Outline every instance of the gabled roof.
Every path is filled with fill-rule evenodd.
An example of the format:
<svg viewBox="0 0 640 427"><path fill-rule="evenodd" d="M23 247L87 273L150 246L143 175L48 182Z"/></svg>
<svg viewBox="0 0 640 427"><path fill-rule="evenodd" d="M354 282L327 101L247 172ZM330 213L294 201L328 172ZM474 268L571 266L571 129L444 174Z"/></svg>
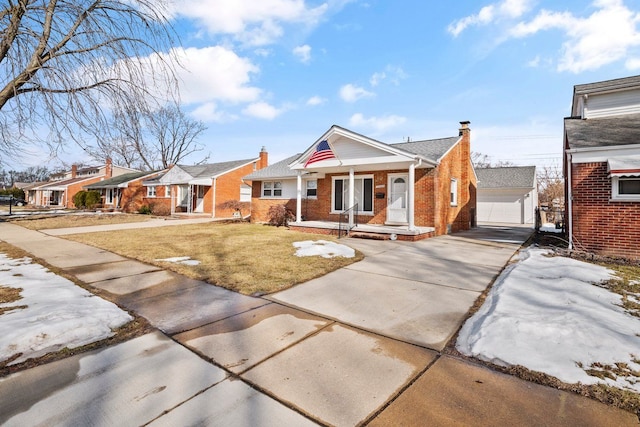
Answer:
<svg viewBox="0 0 640 427"><path fill-rule="evenodd" d="M575 118L566 118L564 121L566 139L570 149L585 149L601 147L607 147L627 145L635 145L640 144L640 114L631 114L623 116L614 116L602 118L583 119Z"/></svg>
<svg viewBox="0 0 640 427"><path fill-rule="evenodd" d="M439 162L442 157L460 140L460 136L452 137L436 139L402 143L388 144L391 146L400 149L409 153L415 154L430 160L435 163Z"/></svg>
<svg viewBox="0 0 640 427"><path fill-rule="evenodd" d="M135 172L123 174L118 176L114 177L90 184L83 188L90 189L113 188L123 186L127 187L124 185L132 181L159 173L160 172Z"/></svg>
<svg viewBox="0 0 640 427"><path fill-rule="evenodd" d="M67 179L58 181L48 182L41 186L35 188L35 189L54 190L58 190L62 191L66 189L69 185L77 183L84 181L95 179L100 177L100 175L93 176L85 176Z"/></svg>
<svg viewBox="0 0 640 427"><path fill-rule="evenodd" d="M297 172L288 166L302 155L299 153L292 156L271 165L265 168L256 171L249 175L244 177L245 180L259 180L281 178L291 178L297 176Z"/></svg>
<svg viewBox="0 0 640 427"><path fill-rule="evenodd" d="M632 88L636 88L640 87L640 76L630 76L632 77L621 78L585 84L575 85L574 88L574 96L589 94L610 92L615 91Z"/></svg>
<svg viewBox="0 0 640 427"><path fill-rule="evenodd" d="M536 166L525 166L523 167L507 167L485 168L479 168L475 169L478 181L478 189L518 188L535 188Z"/></svg>
<svg viewBox="0 0 640 427"><path fill-rule="evenodd" d="M258 160L258 158L251 158L253 159L248 159L215 163L210 164L194 165L189 166L185 165L177 165L194 178L211 178L230 171L239 167Z"/></svg>

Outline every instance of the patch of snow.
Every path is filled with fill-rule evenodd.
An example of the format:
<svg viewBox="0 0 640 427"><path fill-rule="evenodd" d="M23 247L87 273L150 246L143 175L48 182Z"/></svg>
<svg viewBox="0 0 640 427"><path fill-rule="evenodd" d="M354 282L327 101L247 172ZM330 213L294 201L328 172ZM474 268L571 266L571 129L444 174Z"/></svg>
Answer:
<svg viewBox="0 0 640 427"><path fill-rule="evenodd" d="M188 256L183 256L181 257L173 257L162 259L155 259L155 261L162 262L166 262L177 263L185 265L193 266L201 264L200 263L200 261L192 259Z"/></svg>
<svg viewBox="0 0 640 427"><path fill-rule="evenodd" d="M104 300L79 287L72 282L51 272L40 265L32 263L30 258L11 259L0 253L0 285L13 288L22 288L21 299L11 303L0 304L4 308L10 307L27 306L26 308L7 311L0 315L0 363L19 353L23 354L9 364L14 364L52 352L58 351L65 347L72 348L78 347L110 337L114 334L113 329L124 325L133 319L130 315L112 303Z"/></svg>
<svg viewBox="0 0 640 427"><path fill-rule="evenodd" d="M545 232L562 233L562 229L556 229L556 228L555 224L551 223L544 223L539 229L540 231Z"/></svg>
<svg viewBox="0 0 640 427"><path fill-rule="evenodd" d="M347 258L351 258L355 257L355 250L347 246L333 242L322 240L316 241L306 241L294 242L293 245L297 250L295 255L299 257L310 256L321 256L324 258L330 258L339 256Z"/></svg>
<svg viewBox="0 0 640 427"><path fill-rule="evenodd" d="M584 372L594 363L614 366L618 362L626 363L631 370L640 371L640 365L632 360L640 358L640 319L628 314L621 306L621 296L594 285L612 277L613 272L603 267L563 257L552 257L545 249L529 248L522 251L518 262L509 266L496 281L481 309L464 324L459 334L456 346L461 353L504 366L519 365L554 376L564 382L590 384L603 383L640 392L640 381L632 376L628 381L623 377L600 379Z"/></svg>

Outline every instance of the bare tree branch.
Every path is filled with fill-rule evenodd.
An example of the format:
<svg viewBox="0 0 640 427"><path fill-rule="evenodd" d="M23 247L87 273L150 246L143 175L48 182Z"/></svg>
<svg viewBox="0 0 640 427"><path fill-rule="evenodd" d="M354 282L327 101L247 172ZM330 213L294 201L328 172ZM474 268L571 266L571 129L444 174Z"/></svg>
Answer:
<svg viewBox="0 0 640 427"><path fill-rule="evenodd" d="M165 103L166 99L158 100L157 86L166 87L167 97L172 99L177 87L172 60L166 60L174 41L174 34L164 14L164 0L9 0L0 9L0 120L0 153L19 150L26 141L44 142L53 149L63 147L71 140L88 150L95 141L114 138L124 130L109 128L112 117L120 111L148 111L150 103Z"/></svg>

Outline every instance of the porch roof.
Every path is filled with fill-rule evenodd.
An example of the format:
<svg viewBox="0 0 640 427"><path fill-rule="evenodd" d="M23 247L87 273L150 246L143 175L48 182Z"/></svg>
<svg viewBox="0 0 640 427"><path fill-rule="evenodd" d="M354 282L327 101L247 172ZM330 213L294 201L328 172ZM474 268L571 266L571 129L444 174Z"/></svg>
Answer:
<svg viewBox="0 0 640 427"><path fill-rule="evenodd" d="M88 177L84 176L82 177L77 177L59 181L55 181L50 183L45 183L44 185L34 188L36 190L46 190L61 191L65 191L69 185L87 180L97 178L94 176Z"/></svg>
<svg viewBox="0 0 640 427"><path fill-rule="evenodd" d="M130 182L149 176L159 173L158 171L150 172L134 172L121 175L84 186L84 188L89 190L96 189L114 188L123 187L127 187Z"/></svg>

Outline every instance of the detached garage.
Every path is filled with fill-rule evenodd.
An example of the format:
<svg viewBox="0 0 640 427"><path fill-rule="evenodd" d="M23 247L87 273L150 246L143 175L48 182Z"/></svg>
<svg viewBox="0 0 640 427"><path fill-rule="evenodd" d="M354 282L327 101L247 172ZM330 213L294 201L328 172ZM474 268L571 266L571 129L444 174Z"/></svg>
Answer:
<svg viewBox="0 0 640 427"><path fill-rule="evenodd" d="M525 167L510 167L480 168L476 170L478 180L477 201L477 218L478 222L520 224L535 224L535 209L538 203L536 175L536 166L527 166Z"/></svg>

